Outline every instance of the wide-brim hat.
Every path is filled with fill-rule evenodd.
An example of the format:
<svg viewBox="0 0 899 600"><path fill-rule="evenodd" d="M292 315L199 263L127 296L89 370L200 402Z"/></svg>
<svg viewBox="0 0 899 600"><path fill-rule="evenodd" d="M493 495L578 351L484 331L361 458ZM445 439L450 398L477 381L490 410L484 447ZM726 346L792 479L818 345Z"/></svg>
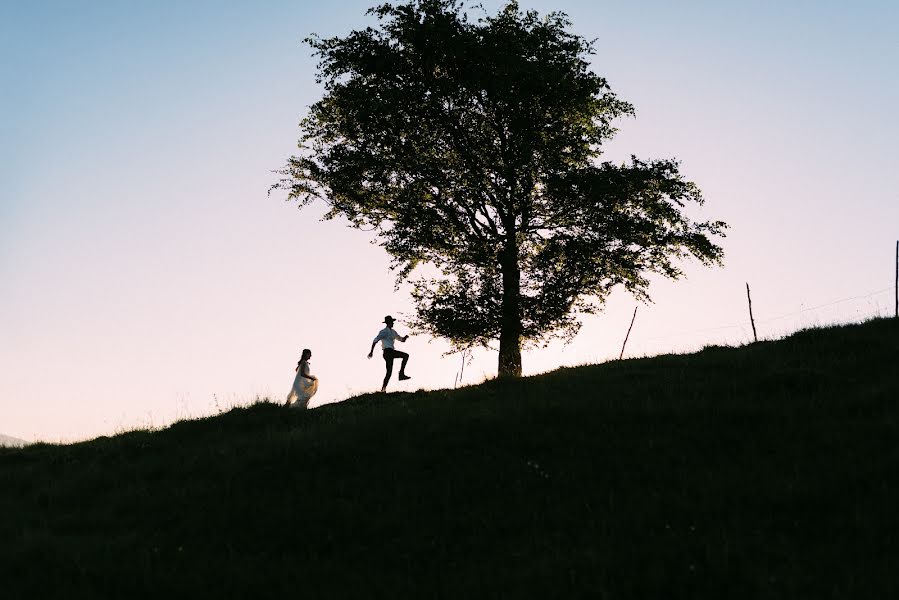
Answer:
<svg viewBox="0 0 899 600"><path fill-rule="evenodd" d="M383 323L387 324L389 322L395 322L395 320L392 316L388 315L384 317Z"/></svg>

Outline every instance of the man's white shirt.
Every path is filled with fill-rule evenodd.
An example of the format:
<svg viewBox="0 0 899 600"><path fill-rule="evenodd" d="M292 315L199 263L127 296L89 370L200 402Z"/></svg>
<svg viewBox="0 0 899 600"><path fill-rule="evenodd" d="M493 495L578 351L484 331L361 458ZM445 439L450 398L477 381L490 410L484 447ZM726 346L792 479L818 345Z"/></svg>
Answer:
<svg viewBox="0 0 899 600"><path fill-rule="evenodd" d="M386 327L380 331L372 343L375 343L381 341L382 345L382 349L394 349L394 344L395 340L401 337L396 331L388 327Z"/></svg>

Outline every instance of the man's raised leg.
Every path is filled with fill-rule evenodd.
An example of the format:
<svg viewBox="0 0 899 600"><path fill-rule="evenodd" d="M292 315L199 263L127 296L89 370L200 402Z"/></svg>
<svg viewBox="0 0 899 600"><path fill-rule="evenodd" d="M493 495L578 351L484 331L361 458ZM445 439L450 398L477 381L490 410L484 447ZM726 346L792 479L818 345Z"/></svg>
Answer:
<svg viewBox="0 0 899 600"><path fill-rule="evenodd" d="M412 378L405 374L405 368L407 363L409 359L409 354L401 351L396 351L396 356L401 357L402 359L401 365L398 376L398 380L407 380Z"/></svg>

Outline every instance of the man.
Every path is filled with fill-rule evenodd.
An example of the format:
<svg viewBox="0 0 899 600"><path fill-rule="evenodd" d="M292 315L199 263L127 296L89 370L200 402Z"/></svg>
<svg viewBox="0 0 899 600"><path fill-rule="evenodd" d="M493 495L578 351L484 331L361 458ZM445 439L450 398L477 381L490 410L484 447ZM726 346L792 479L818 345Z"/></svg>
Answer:
<svg viewBox="0 0 899 600"><path fill-rule="evenodd" d="M385 392L388 382L391 378L394 359L398 358L402 359L398 377L400 381L411 379L411 377L405 374L405 368L409 358L409 354L399 351L394 348L394 342L398 340L405 343L409 336L401 336L393 329L394 319L388 315L383 321L387 326L381 330L373 341L368 357L371 360L375 346L380 340L382 344L383 355L386 365L386 373L381 390L381 392Z"/></svg>

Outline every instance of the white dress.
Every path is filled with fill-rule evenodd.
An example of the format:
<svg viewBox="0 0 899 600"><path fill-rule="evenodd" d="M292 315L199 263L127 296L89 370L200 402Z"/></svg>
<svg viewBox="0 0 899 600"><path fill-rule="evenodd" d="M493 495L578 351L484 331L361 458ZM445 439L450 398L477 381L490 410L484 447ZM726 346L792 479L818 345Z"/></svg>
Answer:
<svg viewBox="0 0 899 600"><path fill-rule="evenodd" d="M287 397L287 401L291 408L307 408L309 401L317 391L318 383L317 379L311 380L306 377L310 375L309 363L307 362L301 364L300 368L297 372L292 388Z"/></svg>

